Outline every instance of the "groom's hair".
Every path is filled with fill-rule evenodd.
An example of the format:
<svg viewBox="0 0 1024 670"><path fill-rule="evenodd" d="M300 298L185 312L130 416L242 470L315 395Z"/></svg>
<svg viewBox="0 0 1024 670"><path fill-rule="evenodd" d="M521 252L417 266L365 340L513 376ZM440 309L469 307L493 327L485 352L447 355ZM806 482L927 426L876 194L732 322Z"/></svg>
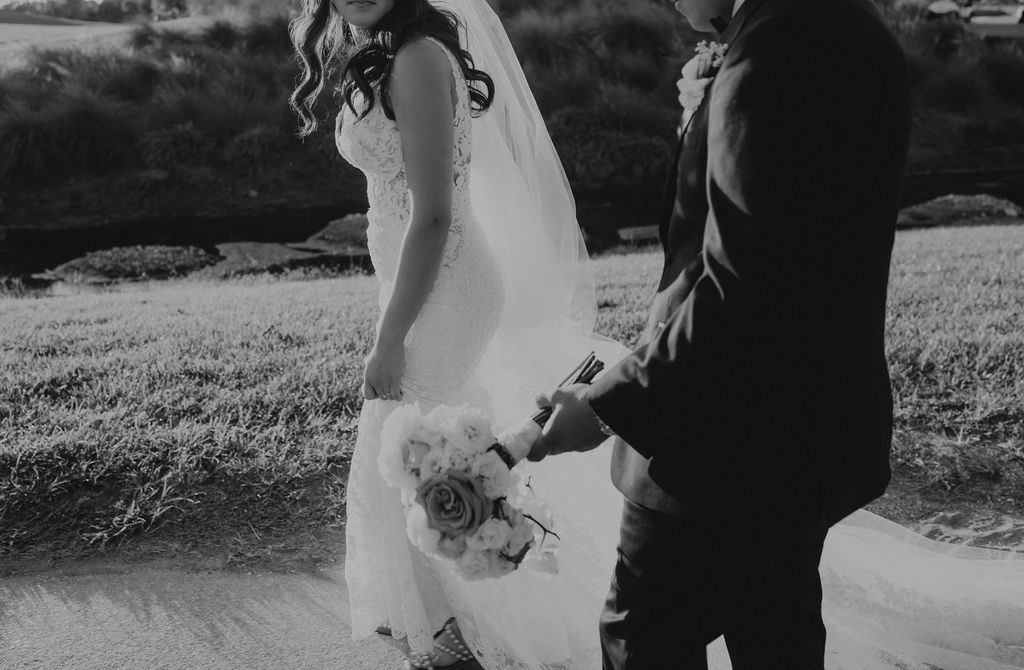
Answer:
<svg viewBox="0 0 1024 670"><path fill-rule="evenodd" d="M342 101L355 113L365 116L379 101L389 119L395 119L388 93L391 72L395 56L402 46L417 38L428 37L438 40L456 57L469 86L472 107L477 114L487 109L494 99L494 84L489 74L475 68L472 57L459 42L460 22L457 16L448 10L435 7L427 0L396 0L395 5L368 33L368 39L358 45L355 41L350 28L337 12L331 0L303 0L303 13L291 23L291 36L304 71L289 102L301 118L300 136L306 136L314 132L320 123L316 111L321 105L321 97L329 81L340 70ZM367 102L365 108L357 110L352 99L357 90Z"/></svg>

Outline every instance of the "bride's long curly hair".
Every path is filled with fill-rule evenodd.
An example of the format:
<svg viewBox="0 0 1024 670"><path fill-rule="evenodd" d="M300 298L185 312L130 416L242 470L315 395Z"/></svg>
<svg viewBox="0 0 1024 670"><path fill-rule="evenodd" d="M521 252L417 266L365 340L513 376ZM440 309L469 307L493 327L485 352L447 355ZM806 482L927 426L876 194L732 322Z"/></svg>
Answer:
<svg viewBox="0 0 1024 670"><path fill-rule="evenodd" d="M494 83L488 74L475 68L472 57L459 42L460 20L448 10L436 8L427 0L396 0L394 7L372 29L360 29L360 40L356 40L351 26L344 21L331 0L303 0L301 14L290 25L291 35L303 72L289 101L301 119L300 136L307 136L315 132L321 122L316 112L325 88L340 73L340 91L343 102L355 113L365 116L377 103L381 104L388 119L395 119L388 92L394 57L401 47L413 39L431 37L442 43L457 59L468 85L474 113L484 112L494 100ZM357 90L368 103L363 110L357 110L352 100Z"/></svg>

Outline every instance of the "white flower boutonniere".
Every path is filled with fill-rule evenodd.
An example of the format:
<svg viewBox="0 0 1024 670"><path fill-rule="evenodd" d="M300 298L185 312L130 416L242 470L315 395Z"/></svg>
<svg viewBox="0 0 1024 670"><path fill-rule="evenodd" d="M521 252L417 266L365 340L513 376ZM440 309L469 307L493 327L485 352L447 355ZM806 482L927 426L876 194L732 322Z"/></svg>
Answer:
<svg viewBox="0 0 1024 670"><path fill-rule="evenodd" d="M711 42L701 41L695 49L697 55L685 64L682 70L682 77L677 84L680 93L679 100L684 110L683 119L683 128L687 124L690 118L700 105L703 100L707 88L722 65L728 47L726 43Z"/></svg>

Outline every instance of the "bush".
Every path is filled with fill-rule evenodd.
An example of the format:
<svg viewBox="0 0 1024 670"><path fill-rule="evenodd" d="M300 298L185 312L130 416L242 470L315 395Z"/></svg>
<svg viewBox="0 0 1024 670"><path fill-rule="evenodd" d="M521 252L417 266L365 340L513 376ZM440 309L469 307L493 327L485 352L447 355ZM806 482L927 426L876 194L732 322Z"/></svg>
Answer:
<svg viewBox="0 0 1024 670"><path fill-rule="evenodd" d="M243 39L243 36L237 28L231 22L224 20L217 20L202 32L202 43L217 50L230 50Z"/></svg>
<svg viewBox="0 0 1024 670"><path fill-rule="evenodd" d="M74 87L62 92L42 110L35 110L23 105L9 105L0 115L0 183L39 184L52 182L54 178L78 174L100 173L132 164L135 153L136 132L124 104L94 92Z"/></svg>
<svg viewBox="0 0 1024 670"><path fill-rule="evenodd" d="M926 105L940 109L962 112L978 106L984 101L987 91L984 80L979 78L975 67L970 64L956 63L933 75L920 84L919 91L923 101Z"/></svg>
<svg viewBox="0 0 1024 670"><path fill-rule="evenodd" d="M289 138L277 128L265 126L257 126L246 130L234 137L226 146L224 152L224 159L237 169L241 169L245 171L255 171L260 170L279 158L282 153L287 150L289 143Z"/></svg>
<svg viewBox="0 0 1024 670"><path fill-rule="evenodd" d="M45 173L50 186L70 176L84 177L101 165L133 175L141 168L174 173L172 183L180 186L184 168L212 171L220 182L278 165L272 183L309 189L309 174L334 175L346 170L334 150L328 122L322 136L300 145L286 140L297 124L286 103L297 73L282 5L259 0L191 0L191 13L229 12L202 31L173 30L142 23L130 34L128 50L51 49L34 52L24 68L0 74L0 182L8 185L16 174L23 185ZM655 179L674 142L679 111L675 81L700 38L671 7L657 0L489 0L500 11L535 96L571 174L573 188L602 196L625 187L624 178ZM1019 47L991 47L967 33L960 22L924 20L923 4L915 0L876 0L907 54L913 84L915 121L911 164L918 168L956 167L968 162L981 163L995 148L1008 154L1024 149L1024 141L1014 135L1024 122L1024 55ZM84 135L72 137L76 157L62 158L69 126ZM289 161L269 160L273 153L295 152ZM608 165L621 160L623 164L615 175ZM150 191L165 192L159 178ZM637 180L632 190L650 187Z"/></svg>
<svg viewBox="0 0 1024 670"><path fill-rule="evenodd" d="M292 45L289 30L289 18L285 16L277 16L261 21L254 21L246 28L244 36L244 46L246 51L250 53L273 54L286 53L292 49ZM294 70L290 73L294 78Z"/></svg>
<svg viewBox="0 0 1024 670"><path fill-rule="evenodd" d="M212 147L206 135L190 122L165 129L149 131L140 140L140 153L144 164L149 168L175 172L188 165L207 162L212 155Z"/></svg>
<svg viewBox="0 0 1024 670"><path fill-rule="evenodd" d="M987 76L989 85L993 91L1007 103L1024 108L1024 51L1019 47L1013 47L1004 45L988 50L979 57L978 68Z"/></svg>
<svg viewBox="0 0 1024 670"><path fill-rule="evenodd" d="M608 123L602 113L592 108L566 109L553 116L550 122L552 137L569 179L578 193L605 198L624 195L637 196L646 192L655 193L663 184L666 164L672 148L672 136L656 134L640 130L628 130L624 124Z"/></svg>

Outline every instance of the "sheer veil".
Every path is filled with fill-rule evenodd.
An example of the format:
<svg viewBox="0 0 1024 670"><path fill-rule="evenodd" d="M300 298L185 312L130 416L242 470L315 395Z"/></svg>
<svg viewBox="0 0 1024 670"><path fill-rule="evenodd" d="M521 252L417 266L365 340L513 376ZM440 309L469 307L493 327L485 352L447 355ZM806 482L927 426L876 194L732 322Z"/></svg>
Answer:
<svg viewBox="0 0 1024 670"><path fill-rule="evenodd" d="M487 379L496 380L501 369L501 384L483 383L492 396L496 418L510 420L522 417L523 399L561 380L566 362L595 349L607 364L615 363L628 352L623 346L592 334L597 310L593 270L577 219L574 199L568 180L522 68L501 21L486 0L431 0L435 6L451 10L463 21L463 40L477 67L490 75L494 83L494 100L490 108L473 119L470 188L473 210L501 271L505 286L504 312L493 344L481 367Z"/></svg>

